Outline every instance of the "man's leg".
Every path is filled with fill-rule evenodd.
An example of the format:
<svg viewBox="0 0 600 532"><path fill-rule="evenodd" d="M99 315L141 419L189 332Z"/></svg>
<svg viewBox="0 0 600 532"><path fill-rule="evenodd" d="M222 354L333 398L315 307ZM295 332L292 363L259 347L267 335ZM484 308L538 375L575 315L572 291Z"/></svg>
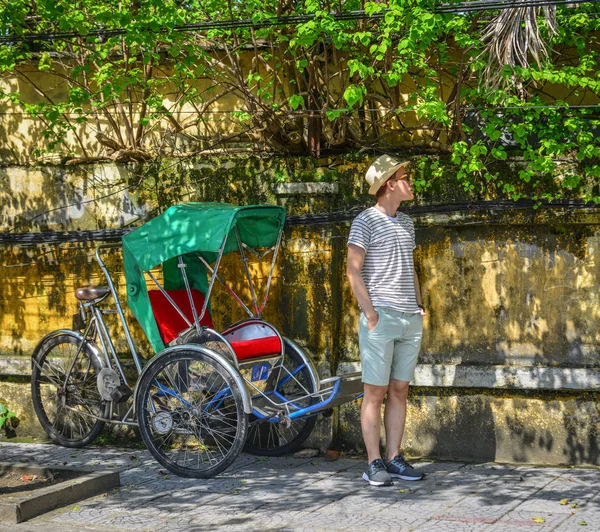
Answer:
<svg viewBox="0 0 600 532"><path fill-rule="evenodd" d="M381 408L385 395L388 390L388 386L377 386L364 383L364 395L361 410L361 422L363 437L367 451L368 457L368 463L381 458L380 449Z"/></svg>
<svg viewBox="0 0 600 532"><path fill-rule="evenodd" d="M407 399L409 386L409 382L391 379L388 389L388 395L385 408L384 420L386 435L386 463L398 455L402 440L405 426L407 405Z"/></svg>

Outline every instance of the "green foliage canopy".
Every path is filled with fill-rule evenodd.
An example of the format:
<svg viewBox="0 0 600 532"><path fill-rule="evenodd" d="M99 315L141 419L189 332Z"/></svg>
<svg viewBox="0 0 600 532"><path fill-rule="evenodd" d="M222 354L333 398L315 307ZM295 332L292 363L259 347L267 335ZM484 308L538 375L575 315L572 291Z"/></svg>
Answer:
<svg viewBox="0 0 600 532"><path fill-rule="evenodd" d="M500 86L491 89L482 78L489 58L481 36L493 20L494 12L436 14L433 0L348 1L236 0L77 0L12 0L0 7L0 35L15 38L0 48L0 97L44 122L45 150L62 152L66 158L86 160L108 156L115 160L147 160L160 155L191 155L203 149L227 146L245 146L297 154L314 152L311 140L318 139L321 150L332 153L367 148L377 151L410 151L419 154L420 187L452 170L465 190L475 196L554 198L575 196L600 202L600 147L596 137L600 131L600 76L598 66L600 18L597 4L556 7L557 33L546 32L550 56L543 64L503 66ZM19 38L30 34L58 34L72 32L77 35L29 42ZM298 17L285 24L272 22L278 17ZM442 164L438 156L447 152L450 164ZM227 23L250 19L255 26ZM54 82L41 84L40 71ZM367 17L343 17L359 10ZM211 29L188 26L212 22ZM88 141L92 134L99 144Z"/></svg>

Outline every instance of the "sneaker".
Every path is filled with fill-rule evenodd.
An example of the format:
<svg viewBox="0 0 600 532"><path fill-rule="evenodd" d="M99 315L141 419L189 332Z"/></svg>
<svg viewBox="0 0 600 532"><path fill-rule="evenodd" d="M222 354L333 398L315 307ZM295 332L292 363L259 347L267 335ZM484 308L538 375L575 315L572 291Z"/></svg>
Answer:
<svg viewBox="0 0 600 532"><path fill-rule="evenodd" d="M391 477L411 481L417 481L423 479L423 473L417 471L406 461L402 455L398 455L386 465L387 470Z"/></svg>
<svg viewBox="0 0 600 532"><path fill-rule="evenodd" d="M363 480L367 481L370 485L377 486L389 486L393 485L392 479L382 459L376 459L368 465L367 470L363 474Z"/></svg>

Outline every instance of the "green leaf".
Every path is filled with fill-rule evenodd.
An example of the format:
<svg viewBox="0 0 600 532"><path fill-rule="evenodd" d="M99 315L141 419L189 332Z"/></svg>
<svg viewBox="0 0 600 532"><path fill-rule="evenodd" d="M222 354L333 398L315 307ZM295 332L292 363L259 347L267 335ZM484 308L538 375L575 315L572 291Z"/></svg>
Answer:
<svg viewBox="0 0 600 532"><path fill-rule="evenodd" d="M397 46L398 51L404 50L405 49L409 46L410 42L410 40L408 39L402 39L404 40L400 40Z"/></svg>
<svg viewBox="0 0 600 532"><path fill-rule="evenodd" d="M308 60L306 59L301 59L296 61L296 66L301 74L305 69L308 64Z"/></svg>
<svg viewBox="0 0 600 532"><path fill-rule="evenodd" d="M291 95L288 100L290 105L294 111L300 107L300 106L304 105L304 100L303 96L299 95Z"/></svg>
<svg viewBox="0 0 600 532"><path fill-rule="evenodd" d="M580 180L580 177L576 175L568 175L563 178L562 185L563 187L568 189L572 189L576 188L579 184Z"/></svg>
<svg viewBox="0 0 600 532"><path fill-rule="evenodd" d="M350 109L340 109L336 110L326 111L326 115L329 121L333 121L349 110Z"/></svg>
<svg viewBox="0 0 600 532"><path fill-rule="evenodd" d="M349 85L344 92L343 97L350 107L352 107L356 104L362 105L363 101L363 97L364 93L363 88L355 85Z"/></svg>
<svg viewBox="0 0 600 532"><path fill-rule="evenodd" d="M507 155L503 148L493 148L491 152L492 156L496 158L501 160L505 160L507 159Z"/></svg>
<svg viewBox="0 0 600 532"><path fill-rule="evenodd" d="M46 72L50 70L52 61L50 54L48 52L44 52L40 54L40 58L38 62L38 69L43 72Z"/></svg>

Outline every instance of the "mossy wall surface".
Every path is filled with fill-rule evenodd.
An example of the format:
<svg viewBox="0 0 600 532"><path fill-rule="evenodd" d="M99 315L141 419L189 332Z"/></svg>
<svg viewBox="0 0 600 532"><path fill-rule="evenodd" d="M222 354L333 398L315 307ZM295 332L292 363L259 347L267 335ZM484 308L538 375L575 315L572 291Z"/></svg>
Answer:
<svg viewBox="0 0 600 532"><path fill-rule="evenodd" d="M427 312L423 347L420 360L422 364L487 365L600 369L600 210L551 210L542 207L538 210L414 216L418 247L415 256ZM4 232L112 228L133 224L180 201L228 201L235 204L284 203L289 215L358 210L373 203L361 181L371 157L353 156L348 158L267 160L257 158L220 160L214 158L153 168L102 166L67 168L5 168L0 171L0 223ZM358 310L345 276L346 241L349 222L287 227L264 317L310 353L324 370L335 373L347 363L358 361L357 332ZM0 355L29 356L38 340L49 331L69 326L76 306L73 290L84 283L103 284L102 275L93 258L94 243L73 243L57 245L7 245L0 247L0 280L4 289L0 299ZM556 461L598 462L598 416L572 416L576 403L561 403L559 410L539 406L550 398L523 398L500 404L482 395L463 400L460 389L454 401L432 394L412 400L406 444L417 452L442 455L434 441L452 435L460 450L469 437L455 431L457 410L473 417L460 405L475 401L485 413L497 443L503 434L509 439L536 420L554 416L566 435L554 439L582 438L584 450L568 458L563 451L565 444L555 444L547 451ZM346 446L360 445L357 411L349 406L333 419L333 439ZM273 190L275 183L329 181L338 183L338 194L276 195ZM215 324L222 329L245 314L221 288L217 288L213 305ZM241 267L232 254L223 261L223 275L234 290L250 296ZM419 198L419 203L461 198L461 193L453 188L448 195L437 185ZM252 261L250 267L258 286L264 286L269 268ZM502 451L497 459L535 461L532 454ZM119 255L107 259L119 287L123 286ZM151 354L136 324L129 320L143 356ZM598 413L598 395L586 396L585 410ZM122 334L114 322L118 348L126 349ZM566 422L571 417L580 433ZM2 397L7 394L1 381Z"/></svg>

